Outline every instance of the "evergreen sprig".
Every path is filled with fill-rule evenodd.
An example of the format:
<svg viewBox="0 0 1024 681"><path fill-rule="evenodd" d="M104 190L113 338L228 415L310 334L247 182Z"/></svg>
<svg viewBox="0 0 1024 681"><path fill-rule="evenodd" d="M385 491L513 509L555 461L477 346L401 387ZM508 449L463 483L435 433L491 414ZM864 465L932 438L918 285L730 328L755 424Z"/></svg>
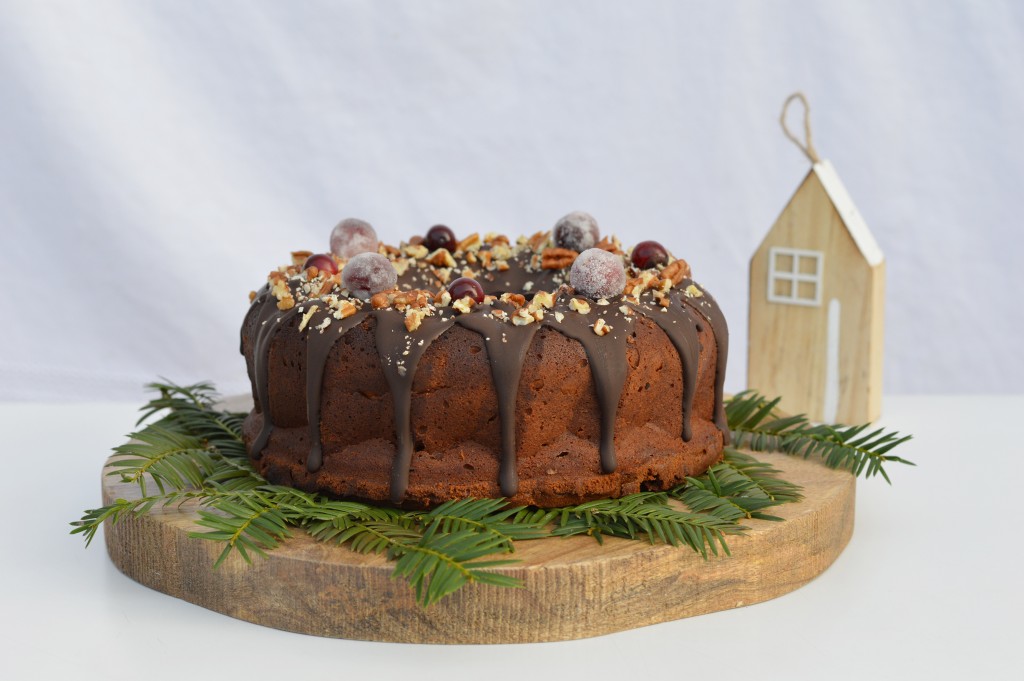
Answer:
<svg viewBox="0 0 1024 681"><path fill-rule="evenodd" d="M881 428L868 432L870 424L853 426L812 424L805 415L781 415L777 408L782 398L769 399L754 391L743 391L727 401L726 414L735 447L745 447L753 451L777 451L805 457L818 456L830 468L850 470L854 475L868 477L879 475L892 484L883 465L890 462L914 465L911 461L889 454L891 450L909 440L913 436L887 432Z"/></svg>
<svg viewBox="0 0 1024 681"><path fill-rule="evenodd" d="M685 546L705 557L729 552L726 537L745 533L745 519L779 520L762 510L801 499L800 488L779 478L777 469L746 454L727 447L722 463L668 492L645 492L558 509L512 507L503 499L467 499L450 501L428 511L409 511L333 499L284 486L271 485L251 467L241 435L243 414L216 409L217 393L208 382L182 387L165 381L148 386L159 394L142 408L141 427L127 444L116 448L109 474L138 486L141 496L87 511L72 526L71 534L83 534L88 546L102 524L145 514L157 507L197 503L198 528L190 536L224 544L213 566L217 567L235 551L247 562L274 549L299 530L319 541L346 546L357 552L382 554L395 563L393 575L408 580L421 604L429 606L470 582L506 587L522 586L521 580L490 568L512 564L516 541L587 534L602 544L606 536ZM727 411L736 437L753 441L754 449L778 448L807 456L823 448L809 449L808 442L819 436L861 453L852 468L884 473L871 455L894 461L904 461L886 454L894 437L880 443L878 434L852 441L844 430L817 430L799 419L765 420L777 403L753 394L742 394L730 401ZM853 454L836 454L834 446L822 457L831 465L847 461Z"/></svg>

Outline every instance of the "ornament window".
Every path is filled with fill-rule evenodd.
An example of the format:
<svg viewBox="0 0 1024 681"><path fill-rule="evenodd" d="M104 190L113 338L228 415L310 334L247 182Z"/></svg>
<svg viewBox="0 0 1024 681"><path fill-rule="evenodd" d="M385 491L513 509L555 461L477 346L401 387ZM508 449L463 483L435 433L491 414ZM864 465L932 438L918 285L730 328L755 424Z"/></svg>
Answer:
<svg viewBox="0 0 1024 681"><path fill-rule="evenodd" d="M778 247L772 247L769 251L769 260L767 298L770 302L809 306L820 306L822 297L822 282L824 255L819 251Z"/></svg>

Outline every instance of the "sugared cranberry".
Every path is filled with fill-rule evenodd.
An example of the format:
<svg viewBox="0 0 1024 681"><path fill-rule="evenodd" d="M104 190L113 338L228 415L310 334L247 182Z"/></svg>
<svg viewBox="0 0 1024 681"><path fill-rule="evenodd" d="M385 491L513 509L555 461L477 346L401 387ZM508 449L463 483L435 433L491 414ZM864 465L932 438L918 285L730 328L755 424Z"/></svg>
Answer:
<svg viewBox="0 0 1024 681"><path fill-rule="evenodd" d="M332 231L330 238L330 251L340 258L346 259L358 254L366 252L377 252L379 245L379 240L373 227L368 223L362 220L354 218L347 218L336 225Z"/></svg>
<svg viewBox="0 0 1024 681"><path fill-rule="evenodd" d="M596 248L590 248L582 252L573 263L570 273L570 283L577 292L592 298L607 298L622 293L626 283L626 274L621 256Z"/></svg>
<svg viewBox="0 0 1024 681"><path fill-rule="evenodd" d="M600 239L599 229L596 220L586 212L580 211L574 211L564 216L555 224L553 238L558 247L574 250L580 252L593 247Z"/></svg>
<svg viewBox="0 0 1024 681"><path fill-rule="evenodd" d="M483 302L484 298L484 292L481 286L475 279L467 277L460 277L452 282L448 287L448 291L451 296L453 301L459 300L466 296L470 296L478 304Z"/></svg>
<svg viewBox="0 0 1024 681"><path fill-rule="evenodd" d="M631 259L632 264L640 269L646 269L660 265L665 265L668 261L668 254L665 248L659 243L655 241L650 240L638 243L634 248L632 252Z"/></svg>
<svg viewBox="0 0 1024 681"><path fill-rule="evenodd" d="M330 254L314 254L307 258L303 266L303 270L307 269L312 266L317 268L320 272L326 272L332 275L338 272L337 264Z"/></svg>
<svg viewBox="0 0 1024 681"><path fill-rule="evenodd" d="M352 295L365 300L377 293L394 289L397 283L397 274L391 262L384 256L377 253L360 253L348 260L342 271L342 282Z"/></svg>
<svg viewBox="0 0 1024 681"><path fill-rule="evenodd" d="M423 243L429 250L433 251L440 248L445 248L451 252L455 251L457 242L454 233L448 226L438 224L432 227L426 233Z"/></svg>

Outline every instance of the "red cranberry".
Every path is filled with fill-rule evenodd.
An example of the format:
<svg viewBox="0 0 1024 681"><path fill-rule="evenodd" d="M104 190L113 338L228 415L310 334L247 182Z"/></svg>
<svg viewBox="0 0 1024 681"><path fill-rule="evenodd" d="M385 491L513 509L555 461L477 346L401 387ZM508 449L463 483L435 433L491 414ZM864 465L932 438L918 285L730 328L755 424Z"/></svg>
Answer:
<svg viewBox="0 0 1024 681"><path fill-rule="evenodd" d="M655 241L642 241L635 246L632 252L631 259L632 264L640 269L646 269L660 265L665 265L668 261L668 254L665 248L659 243Z"/></svg>
<svg viewBox="0 0 1024 681"><path fill-rule="evenodd" d="M423 242L426 247L432 251L441 248L454 252L457 242L454 233L448 226L438 224L432 227L427 232Z"/></svg>
<svg viewBox="0 0 1024 681"><path fill-rule="evenodd" d="M480 284L474 279L467 277L460 277L452 282L448 287L448 291L451 296L453 301L459 300L466 296L473 298L477 304L484 302L484 292Z"/></svg>
<svg viewBox="0 0 1024 681"><path fill-rule="evenodd" d="M303 266L303 270L307 269L312 266L317 268L320 272L326 272L332 275L338 273L338 267L331 255L322 253L312 255L307 258Z"/></svg>

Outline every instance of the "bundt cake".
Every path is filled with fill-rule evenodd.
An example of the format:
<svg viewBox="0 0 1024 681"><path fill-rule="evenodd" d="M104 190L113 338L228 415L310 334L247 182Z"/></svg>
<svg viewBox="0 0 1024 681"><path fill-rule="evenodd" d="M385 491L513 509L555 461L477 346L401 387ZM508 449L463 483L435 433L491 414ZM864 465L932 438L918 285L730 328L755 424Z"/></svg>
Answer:
<svg viewBox="0 0 1024 681"><path fill-rule="evenodd" d="M368 223L349 219L334 228L330 253L294 252L291 265L273 270L261 290L250 293L251 305L241 328L241 350L246 360L255 406L245 421L244 436L253 464L269 481L331 496L421 508L462 497L507 497L512 503L552 507L674 486L717 462L729 437L721 398L728 344L726 320L710 294L690 279L690 267L655 242L641 242L627 252L616 238L600 238L595 220L581 211L562 218L553 230L512 241L499 234L472 234L459 240L442 224L398 247L380 244Z"/></svg>

